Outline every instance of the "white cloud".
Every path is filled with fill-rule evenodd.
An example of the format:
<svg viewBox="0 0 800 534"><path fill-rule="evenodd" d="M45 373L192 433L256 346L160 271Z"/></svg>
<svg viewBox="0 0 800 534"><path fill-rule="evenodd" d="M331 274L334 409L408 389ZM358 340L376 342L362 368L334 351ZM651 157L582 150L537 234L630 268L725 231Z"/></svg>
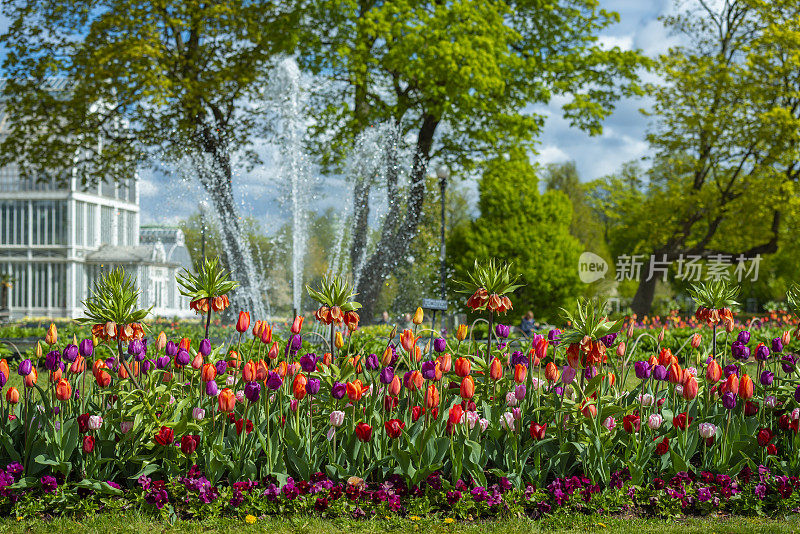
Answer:
<svg viewBox="0 0 800 534"><path fill-rule="evenodd" d="M633 49L634 41L634 35L623 35L619 36L611 35L600 35L598 41L598 45L605 50L609 50L615 47L617 47L625 51Z"/></svg>

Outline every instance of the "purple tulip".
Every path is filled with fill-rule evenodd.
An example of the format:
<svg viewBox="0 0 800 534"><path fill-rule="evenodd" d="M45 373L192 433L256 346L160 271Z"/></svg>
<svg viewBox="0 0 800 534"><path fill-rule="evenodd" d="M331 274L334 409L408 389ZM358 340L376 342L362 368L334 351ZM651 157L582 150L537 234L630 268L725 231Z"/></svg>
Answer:
<svg viewBox="0 0 800 534"><path fill-rule="evenodd" d="M749 359L751 354L751 348L747 346L743 346L741 350L741 356L740 360L745 361Z"/></svg>
<svg viewBox="0 0 800 534"><path fill-rule="evenodd" d="M782 368L785 373L790 373L794 371L795 367L796 359L794 355L790 354L785 354L781 359L781 364Z"/></svg>
<svg viewBox="0 0 800 534"><path fill-rule="evenodd" d="M565 385L570 385L574 380L577 374L577 370L568 365L562 368L561 382Z"/></svg>
<svg viewBox="0 0 800 534"><path fill-rule="evenodd" d="M332 390L332 397L338 400L343 398L346 393L346 385L337 381L333 383Z"/></svg>
<svg viewBox="0 0 800 534"><path fill-rule="evenodd" d="M520 401L524 399L526 395L526 388L525 384L518 384L515 388L514 394L516 399Z"/></svg>
<svg viewBox="0 0 800 534"><path fill-rule="evenodd" d="M7 381L7 378L5 374L1 370L0 373L0 388L4 387Z"/></svg>
<svg viewBox="0 0 800 534"><path fill-rule="evenodd" d="M600 340L606 347L606 348L610 348L614 343L616 339L617 335L616 333L612 333L601 337Z"/></svg>
<svg viewBox="0 0 800 534"><path fill-rule="evenodd" d="M560 342L560 337L562 332L558 329L552 329L548 331L547 337L549 341L553 346L557 346Z"/></svg>
<svg viewBox="0 0 800 534"><path fill-rule="evenodd" d="M184 350L185 349L180 349L177 354L176 359L176 363L179 365L184 366L188 365L191 361L191 357L188 351Z"/></svg>
<svg viewBox="0 0 800 534"><path fill-rule="evenodd" d="M761 361L767 361L769 357L770 351L765 345L761 344L756 348L756 352L755 356L756 360ZM781 341L776 339L779 343ZM781 351L776 351L779 352Z"/></svg>
<svg viewBox="0 0 800 534"><path fill-rule="evenodd" d="M315 395L319 392L321 383L319 379L315 378L309 378L306 385L306 390L309 395Z"/></svg>
<svg viewBox="0 0 800 534"><path fill-rule="evenodd" d="M307 353L300 357L299 361L301 368L304 372L309 373L316 371L317 357L315 353Z"/></svg>
<svg viewBox="0 0 800 534"><path fill-rule="evenodd" d="M495 327L495 333L498 338L504 339L508 337L510 332L510 327L506 325L498 324Z"/></svg>
<svg viewBox="0 0 800 534"><path fill-rule="evenodd" d="M743 349L746 348L744 343L737 340L732 343L731 348L731 352L733 357L737 359L742 359Z"/></svg>
<svg viewBox="0 0 800 534"><path fill-rule="evenodd" d="M55 371L59 368L59 364L61 360L61 353L58 351L51 351L46 355L45 360L45 367L50 371Z"/></svg>
<svg viewBox="0 0 800 534"><path fill-rule="evenodd" d="M270 371L267 378L266 383L267 386L270 390L275 391L279 389L282 385L283 381L279 374L274 371Z"/></svg>
<svg viewBox="0 0 800 534"><path fill-rule="evenodd" d="M393 367L389 366L383 369L380 373L380 379L381 383L386 384L390 384L394 377L394 371Z"/></svg>
<svg viewBox="0 0 800 534"><path fill-rule="evenodd" d="M178 351L178 345L171 341L168 341L165 348L165 354L168 356L173 357L177 355Z"/></svg>
<svg viewBox="0 0 800 534"><path fill-rule="evenodd" d="M433 344L434 350L435 352L439 353L443 353L446 349L446 340L443 338L439 338L435 339Z"/></svg>
<svg viewBox="0 0 800 534"><path fill-rule="evenodd" d="M20 362L18 369L18 374L24 377L31 373L32 369L32 363L30 359L25 359Z"/></svg>
<svg viewBox="0 0 800 534"><path fill-rule="evenodd" d="M80 354L85 358L89 358L92 355L94 347L92 339L85 339L80 342L79 349Z"/></svg>
<svg viewBox="0 0 800 534"><path fill-rule="evenodd" d="M794 397L796 401L800 403L800 385L798 385L794 393Z"/></svg>
<svg viewBox="0 0 800 534"><path fill-rule="evenodd" d="M65 361L71 362L75 361L80 351L77 346L73 344L69 344L63 351L63 357Z"/></svg>
<svg viewBox="0 0 800 534"><path fill-rule="evenodd" d="M170 361L170 357L165 355L166 356L161 356L156 359L156 367L161 370L166 369L169 365Z"/></svg>
<svg viewBox="0 0 800 534"><path fill-rule="evenodd" d="M731 375L734 374L739 375L739 367L735 364L728 364L723 370L725 378L727 378Z"/></svg>
<svg viewBox="0 0 800 534"><path fill-rule="evenodd" d="M552 389L555 394L561 396L563 396L564 392L564 388L561 386L554 386Z"/></svg>
<svg viewBox="0 0 800 534"><path fill-rule="evenodd" d="M148 373L152 366L154 366L154 362L153 361L149 359L145 359L142 363L141 365L141 369L142 373Z"/></svg>
<svg viewBox="0 0 800 534"><path fill-rule="evenodd" d="M760 381L761 385L766 386L772 386L774 379L774 373L770 371L766 370L761 373L760 377Z"/></svg>
<svg viewBox="0 0 800 534"><path fill-rule="evenodd" d="M783 348L783 346L782 342L780 338L776 337L777 338L773 338L771 344L772 348L772 352L778 353L782 352Z"/></svg>
<svg viewBox="0 0 800 534"><path fill-rule="evenodd" d="M300 349L302 345L302 339L300 335L294 335L291 340L291 349L292 351L296 351Z"/></svg>
<svg viewBox="0 0 800 534"><path fill-rule="evenodd" d="M127 353L132 356L137 356L144 352L144 347L142 341L137 339L134 339L129 342L128 346Z"/></svg>
<svg viewBox="0 0 800 534"><path fill-rule="evenodd" d="M741 330L738 335L737 337L737 341L744 345L748 344L750 340L750 332L746 330Z"/></svg>
<svg viewBox="0 0 800 534"><path fill-rule="evenodd" d="M111 369L116 370L117 364L117 359L114 357L108 357L110 358L106 358L105 363L107 368Z"/></svg>
<svg viewBox="0 0 800 534"><path fill-rule="evenodd" d="M218 386L215 380L211 380L206 382L206 391L207 395L212 396L217 396L219 391Z"/></svg>
<svg viewBox="0 0 800 534"><path fill-rule="evenodd" d="M225 373L227 369L227 362L224 360L218 360L215 365L217 371L218 372L216 373L221 375Z"/></svg>
<svg viewBox="0 0 800 534"><path fill-rule="evenodd" d="M373 353L368 355L365 360L365 366L367 370L372 371L377 370L380 366L380 362L376 354Z"/></svg>
<svg viewBox="0 0 800 534"><path fill-rule="evenodd" d="M200 342L199 347L199 351L204 357L208 355L211 351L211 345L209 339L205 338Z"/></svg>
<svg viewBox="0 0 800 534"><path fill-rule="evenodd" d="M527 368L528 362L528 358L520 351L514 351L511 356L510 361L512 368L519 364L525 365Z"/></svg>
<svg viewBox="0 0 800 534"><path fill-rule="evenodd" d="M428 380L436 380L436 363L433 359L422 363L421 368L421 373L423 377Z"/></svg>
<svg viewBox="0 0 800 534"><path fill-rule="evenodd" d="M653 376L656 380L663 381L667 379L668 373L667 368L662 365L655 365L652 372Z"/></svg>
<svg viewBox="0 0 800 534"><path fill-rule="evenodd" d="M736 395L730 392L727 392L722 397L722 403L725 408L730 410L736 407L737 401Z"/></svg>
<svg viewBox="0 0 800 534"><path fill-rule="evenodd" d="M645 380L650 378L652 368L651 364L647 361L636 361L634 364L635 373L637 378L641 380Z"/></svg>
<svg viewBox="0 0 800 534"><path fill-rule="evenodd" d="M598 373L597 367L593 366L589 366L584 369L584 371L583 375L586 380L590 380L595 377Z"/></svg>
<svg viewBox="0 0 800 534"><path fill-rule="evenodd" d="M244 390L244 395L251 403L255 403L259 400L261 391L261 385L255 381L251 381L246 384Z"/></svg>

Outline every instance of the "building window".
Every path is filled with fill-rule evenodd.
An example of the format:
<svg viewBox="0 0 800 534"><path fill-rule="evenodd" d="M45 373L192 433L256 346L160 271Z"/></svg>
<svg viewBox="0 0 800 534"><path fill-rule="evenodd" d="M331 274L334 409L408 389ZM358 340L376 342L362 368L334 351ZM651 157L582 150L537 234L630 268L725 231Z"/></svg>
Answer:
<svg viewBox="0 0 800 534"><path fill-rule="evenodd" d="M101 206L100 239L100 244L113 244L114 217L115 213L113 208L108 206Z"/></svg>
<svg viewBox="0 0 800 534"><path fill-rule="evenodd" d="M75 203L74 237L74 242L76 246L83 246L85 243L85 232L86 228L85 213L85 203L79 201Z"/></svg>
<svg viewBox="0 0 800 534"><path fill-rule="evenodd" d="M15 201L7 200L5 201L0 201L0 244L5 245L25 245L28 241L28 201Z"/></svg>
<svg viewBox="0 0 800 534"><path fill-rule="evenodd" d="M137 241L136 214L133 212L127 212L127 245L131 246L136 245Z"/></svg>
<svg viewBox="0 0 800 534"><path fill-rule="evenodd" d="M93 204L87 203L86 206L86 246L93 247L97 246L97 231L96 226L97 206Z"/></svg>

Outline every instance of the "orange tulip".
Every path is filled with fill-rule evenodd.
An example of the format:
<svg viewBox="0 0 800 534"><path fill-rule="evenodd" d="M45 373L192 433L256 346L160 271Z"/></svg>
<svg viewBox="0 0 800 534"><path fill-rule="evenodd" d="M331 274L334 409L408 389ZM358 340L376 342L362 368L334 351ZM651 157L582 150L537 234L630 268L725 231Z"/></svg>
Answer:
<svg viewBox="0 0 800 534"><path fill-rule="evenodd" d="M754 385L752 380L747 374L743 374L739 382L739 389L738 393L741 398L747 400L752 398L754 394Z"/></svg>
<svg viewBox="0 0 800 534"><path fill-rule="evenodd" d="M669 366L673 361L673 356L669 348L663 348L659 354L659 364L665 366Z"/></svg>
<svg viewBox="0 0 800 534"><path fill-rule="evenodd" d="M285 378L288 373L288 367L287 362L283 361L278 364L276 371L282 379Z"/></svg>
<svg viewBox="0 0 800 534"><path fill-rule="evenodd" d="M467 326L463 324L460 324L457 329L456 333L456 337L459 341L463 341L466 338L467 334Z"/></svg>
<svg viewBox="0 0 800 534"><path fill-rule="evenodd" d="M332 354L330 353L324 353L323 356L322 360L322 364L325 366L329 366L333 364L332 358Z"/></svg>
<svg viewBox="0 0 800 534"><path fill-rule="evenodd" d="M401 382L399 377L396 374L388 386L388 394L395 397L398 396L401 390Z"/></svg>
<svg viewBox="0 0 800 534"><path fill-rule="evenodd" d="M256 338L260 338L261 334L262 331L265 326L265 322L263 321L258 320L254 322L252 331L252 335Z"/></svg>
<svg viewBox="0 0 800 534"><path fill-rule="evenodd" d="M256 363L252 360L250 360L246 363L245 363L242 369L242 373L244 380L248 382L256 380Z"/></svg>
<svg viewBox="0 0 800 534"><path fill-rule="evenodd" d="M470 399L473 397L475 390L475 382L471 376L467 376L462 379L460 386L460 396L464 399Z"/></svg>
<svg viewBox="0 0 800 534"><path fill-rule="evenodd" d="M299 334L302 328L302 325L304 320L304 316L300 315L299 315L295 317L295 318L291 328L291 332L294 334Z"/></svg>
<svg viewBox="0 0 800 534"><path fill-rule="evenodd" d="M276 340L272 345L268 353L268 358L272 360L276 359L278 357L279 353L279 348L278 343Z"/></svg>
<svg viewBox="0 0 800 534"><path fill-rule="evenodd" d="M58 383L61 379L62 381L62 372L60 368L60 367L54 371L50 372L50 374L49 378L51 383Z"/></svg>
<svg viewBox="0 0 800 534"><path fill-rule="evenodd" d="M651 356L648 361L652 368L653 366L659 365L659 361L657 357L655 355L651 355Z"/></svg>
<svg viewBox="0 0 800 534"><path fill-rule="evenodd" d="M69 400L72 395L72 389L70 383L67 381L62 379L57 383L56 388L56 396L58 400L64 401Z"/></svg>
<svg viewBox="0 0 800 534"><path fill-rule="evenodd" d="M434 384L430 384L427 388L426 393L426 406L428 409L432 409L438 406L440 401L439 391Z"/></svg>
<svg viewBox="0 0 800 534"><path fill-rule="evenodd" d="M183 349L184 350L189 351L191 343L191 340L188 338L182 338L180 342L179 343L179 348Z"/></svg>
<svg viewBox="0 0 800 534"><path fill-rule="evenodd" d="M208 363L202 366L202 378L204 382L208 382L216 379L217 371L216 366L210 363Z"/></svg>
<svg viewBox="0 0 800 534"><path fill-rule="evenodd" d="M225 388L219 393L218 400L219 410L225 412L233 412L236 402L236 396L229 388Z"/></svg>
<svg viewBox="0 0 800 534"><path fill-rule="evenodd" d="M191 365L193 369L198 370L202 368L204 361L203 356L202 354L198 352L194 358Z"/></svg>
<svg viewBox="0 0 800 534"><path fill-rule="evenodd" d="M236 325L237 332L242 333L246 332L249 328L250 324L250 314L245 311L240 311Z"/></svg>
<svg viewBox="0 0 800 534"><path fill-rule="evenodd" d="M6 360L4 359L0 359L0 372L2 372L6 378L6 380L10 379L10 372L9 367Z"/></svg>
<svg viewBox="0 0 800 534"><path fill-rule="evenodd" d="M579 409L583 415L588 418L592 418L596 417L597 413L597 407L593 404L590 404L583 406Z"/></svg>
<svg viewBox="0 0 800 534"><path fill-rule="evenodd" d="M156 340L155 347L157 351L161 351L165 349L167 341L166 335L164 331L161 331L157 337Z"/></svg>
<svg viewBox="0 0 800 534"><path fill-rule="evenodd" d="M348 382L346 386L347 395L350 400L355 402L361 399L364 392L360 379L352 382Z"/></svg>
<svg viewBox="0 0 800 534"><path fill-rule="evenodd" d="M255 376L256 380L261 381L266 380L268 373L268 366L264 360L259 360L256 366L256 371Z"/></svg>
<svg viewBox="0 0 800 534"><path fill-rule="evenodd" d="M558 381L560 377L560 372L554 363L552 361L547 364L545 371L545 378L550 382L554 383Z"/></svg>
<svg viewBox="0 0 800 534"><path fill-rule="evenodd" d="M20 397L19 390L18 392L17 388L12 386L7 390L6 395L6 401L10 404L15 404L19 403Z"/></svg>
<svg viewBox="0 0 800 534"><path fill-rule="evenodd" d="M272 329L270 325L265 324L260 334L260 339L264 344L268 344L272 343Z"/></svg>
<svg viewBox="0 0 800 534"><path fill-rule="evenodd" d="M729 392L735 395L739 393L740 382L738 376L735 374L731 374L723 384L722 388L725 392Z"/></svg>
<svg viewBox="0 0 800 534"><path fill-rule="evenodd" d="M415 356L414 358L416 362L420 362L422 357L422 350L419 346L415 346L417 347L414 347L414 352Z"/></svg>
<svg viewBox="0 0 800 534"><path fill-rule="evenodd" d="M24 378L24 382L25 386L31 388L37 383L38 379L38 373L35 367L33 367L30 373Z"/></svg>
<svg viewBox="0 0 800 534"><path fill-rule="evenodd" d="M723 370L719 364L713 359L708 365L706 371L706 378L709 382L714 383L718 382L722 378Z"/></svg>
<svg viewBox="0 0 800 534"><path fill-rule="evenodd" d="M400 337L401 346L410 354L412 350L416 345L417 338L415 338L411 330L406 329L402 333Z"/></svg>
<svg viewBox="0 0 800 534"><path fill-rule="evenodd" d="M58 336L57 333L57 329L54 323L51 323L46 334L45 338L45 342L49 345L53 345L57 343Z"/></svg>
<svg viewBox="0 0 800 534"><path fill-rule="evenodd" d="M615 377L614 373L610 373L610 372L606 374L606 380L608 380L611 386L614 386L615 384Z"/></svg>
<svg viewBox="0 0 800 534"><path fill-rule="evenodd" d="M306 385L308 380L302 373L298 373L295 377L293 383L293 393L296 400L302 400L306 395Z"/></svg>
<svg viewBox="0 0 800 534"><path fill-rule="evenodd" d="M99 386L104 388L109 386L111 382L111 377L109 373L105 370L101 370L94 375L96 382Z"/></svg>
<svg viewBox="0 0 800 534"><path fill-rule="evenodd" d="M458 357L455 362L455 371L456 375L463 378L469 375L471 371L471 363L467 358L463 357Z"/></svg>
<svg viewBox="0 0 800 534"><path fill-rule="evenodd" d="M408 381L407 388L413 391L421 389L423 384L423 377L420 371L415 370L411 374Z"/></svg>
<svg viewBox="0 0 800 534"><path fill-rule="evenodd" d="M104 361L100 359L98 359L93 363L92 370L93 374L97 375L96 374L107 367Z"/></svg>
<svg viewBox="0 0 800 534"><path fill-rule="evenodd" d="M683 381L683 371L679 364L673 363L669 368L669 374L668 379L670 383L675 384L681 384Z"/></svg>
<svg viewBox="0 0 800 534"><path fill-rule="evenodd" d="M683 397L687 400L691 400L697 397L698 391L698 383L695 377L690 374L683 386Z"/></svg>
<svg viewBox="0 0 800 534"><path fill-rule="evenodd" d="M525 381L527 372L527 367L522 364L516 364L514 371L514 381L519 384Z"/></svg>
<svg viewBox="0 0 800 534"><path fill-rule="evenodd" d="M393 353L391 347L387 346L382 355L381 362L381 366L385 367L390 365L393 358Z"/></svg>
<svg viewBox="0 0 800 534"><path fill-rule="evenodd" d="M83 356L79 354L71 365L70 368L70 372L74 374L78 374L84 372L86 369L86 362Z"/></svg>
<svg viewBox="0 0 800 534"><path fill-rule="evenodd" d="M489 369L489 373L490 377L494 380L499 380L503 375L503 369L499 359L495 357L490 364Z"/></svg>
<svg viewBox="0 0 800 534"><path fill-rule="evenodd" d="M447 373L451 371L452 367L452 358L449 353L445 353L436 358L443 373Z"/></svg>

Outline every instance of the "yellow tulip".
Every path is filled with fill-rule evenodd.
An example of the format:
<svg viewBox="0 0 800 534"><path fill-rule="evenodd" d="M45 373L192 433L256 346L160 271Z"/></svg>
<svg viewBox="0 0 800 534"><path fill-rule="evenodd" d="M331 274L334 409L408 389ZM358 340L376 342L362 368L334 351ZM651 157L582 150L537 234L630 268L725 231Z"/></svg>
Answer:
<svg viewBox="0 0 800 534"><path fill-rule="evenodd" d="M415 325L419 325L423 322L424 316L424 315L423 311L421 307L418 307L413 317L412 321Z"/></svg>
<svg viewBox="0 0 800 534"><path fill-rule="evenodd" d="M337 349L341 349L344 345L344 342L343 337L341 332L336 332L335 337L335 343L334 343Z"/></svg>

